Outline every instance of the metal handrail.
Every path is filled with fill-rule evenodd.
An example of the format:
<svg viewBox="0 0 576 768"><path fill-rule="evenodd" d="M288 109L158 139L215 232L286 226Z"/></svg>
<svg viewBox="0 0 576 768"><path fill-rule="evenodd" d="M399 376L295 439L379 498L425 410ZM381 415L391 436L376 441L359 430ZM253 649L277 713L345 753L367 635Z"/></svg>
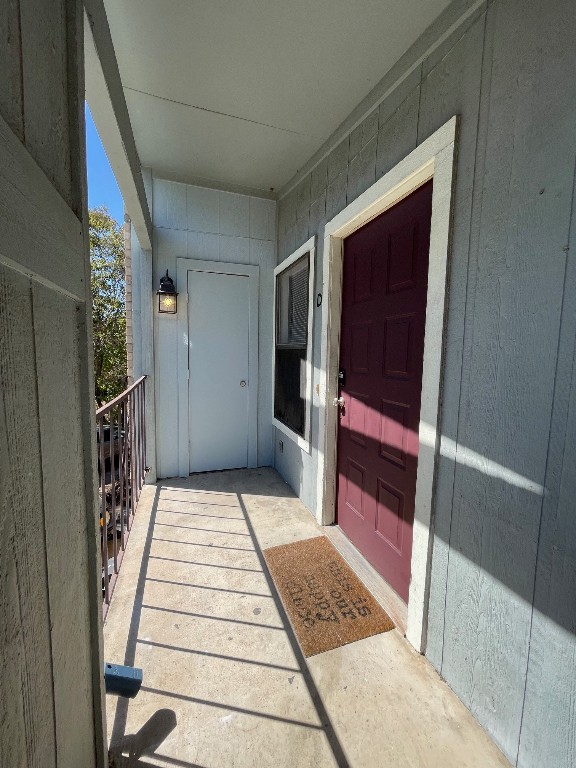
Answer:
<svg viewBox="0 0 576 768"><path fill-rule="evenodd" d="M102 406L96 410L96 418L107 413L122 401L148 377L144 374L134 382L125 390L115 398Z"/></svg>
<svg viewBox="0 0 576 768"><path fill-rule="evenodd" d="M105 617L111 598L125 550L147 469L146 461L145 408L145 383L146 376L142 376L117 397L96 410L99 490L100 497L99 512L100 519L103 611Z"/></svg>

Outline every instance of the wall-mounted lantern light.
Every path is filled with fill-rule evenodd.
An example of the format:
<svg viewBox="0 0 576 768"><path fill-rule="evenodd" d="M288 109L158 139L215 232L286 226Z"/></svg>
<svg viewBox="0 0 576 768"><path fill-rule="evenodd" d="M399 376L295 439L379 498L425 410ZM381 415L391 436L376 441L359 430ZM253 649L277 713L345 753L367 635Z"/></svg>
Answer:
<svg viewBox="0 0 576 768"><path fill-rule="evenodd" d="M160 279L160 287L157 293L159 302L158 303L158 309L160 313L164 313L175 314L177 311L177 293L172 278L169 277L168 270L166 270L166 275Z"/></svg>

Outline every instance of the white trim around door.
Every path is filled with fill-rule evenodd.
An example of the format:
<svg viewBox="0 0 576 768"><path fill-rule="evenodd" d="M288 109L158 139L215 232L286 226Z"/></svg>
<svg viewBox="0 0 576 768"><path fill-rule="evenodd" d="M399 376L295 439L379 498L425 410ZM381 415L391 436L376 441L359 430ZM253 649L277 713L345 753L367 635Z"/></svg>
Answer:
<svg viewBox="0 0 576 768"><path fill-rule="evenodd" d="M245 276L249 278L249 361L248 468L257 468L258 416L258 332L259 267L232 263L204 261L182 257L177 257L177 286L186 286L186 292L179 293L178 302L178 328L177 361L178 391L178 458L179 476L188 477L190 468L189 427L189 369L188 326L188 272L192 271Z"/></svg>
<svg viewBox="0 0 576 768"><path fill-rule="evenodd" d="M443 357L444 322L451 222L451 215L458 119L456 115L329 222L325 225L323 277L325 301L322 312L321 359L319 382L319 436L317 498L317 515L319 524L330 525L335 519L337 468L337 410L332 404L338 393L338 370L340 338L343 244L346 237L400 201L429 180L433 179L432 211L419 438L419 447L410 585L406 637L419 652L425 651L429 584L432 549L432 534L431 530L433 491L440 446L439 422Z"/></svg>

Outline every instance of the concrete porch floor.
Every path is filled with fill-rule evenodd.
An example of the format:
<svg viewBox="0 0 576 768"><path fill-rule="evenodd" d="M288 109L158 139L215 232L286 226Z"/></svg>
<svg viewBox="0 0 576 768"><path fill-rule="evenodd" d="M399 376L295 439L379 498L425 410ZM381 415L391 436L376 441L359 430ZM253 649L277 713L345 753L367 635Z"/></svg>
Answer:
<svg viewBox="0 0 576 768"><path fill-rule="evenodd" d="M115 766L180 766L187 768L347 766L367 768L373 766L488 768L510 765L424 657L415 653L397 630L384 633L305 660L265 569L261 549L321 534L322 530L274 469L260 469L211 473L169 480L144 488L104 630L106 661L143 667L143 689L133 701L107 696L108 735Z"/></svg>

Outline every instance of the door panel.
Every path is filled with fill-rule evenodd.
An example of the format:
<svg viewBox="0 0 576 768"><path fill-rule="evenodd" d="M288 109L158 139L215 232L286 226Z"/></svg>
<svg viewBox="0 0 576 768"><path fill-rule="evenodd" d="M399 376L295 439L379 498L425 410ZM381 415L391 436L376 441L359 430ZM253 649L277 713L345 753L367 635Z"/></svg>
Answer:
<svg viewBox="0 0 576 768"><path fill-rule="evenodd" d="M247 467L248 459L249 382L249 314L250 310L249 281L248 276L192 271L188 271L189 372L189 418L190 472Z"/></svg>
<svg viewBox="0 0 576 768"><path fill-rule="evenodd" d="M432 182L428 182L410 196L347 238L344 247L340 366L346 373L340 392L345 404L340 413L338 441L337 521L345 533L404 600L408 599L418 451L418 439L427 288Z"/></svg>

